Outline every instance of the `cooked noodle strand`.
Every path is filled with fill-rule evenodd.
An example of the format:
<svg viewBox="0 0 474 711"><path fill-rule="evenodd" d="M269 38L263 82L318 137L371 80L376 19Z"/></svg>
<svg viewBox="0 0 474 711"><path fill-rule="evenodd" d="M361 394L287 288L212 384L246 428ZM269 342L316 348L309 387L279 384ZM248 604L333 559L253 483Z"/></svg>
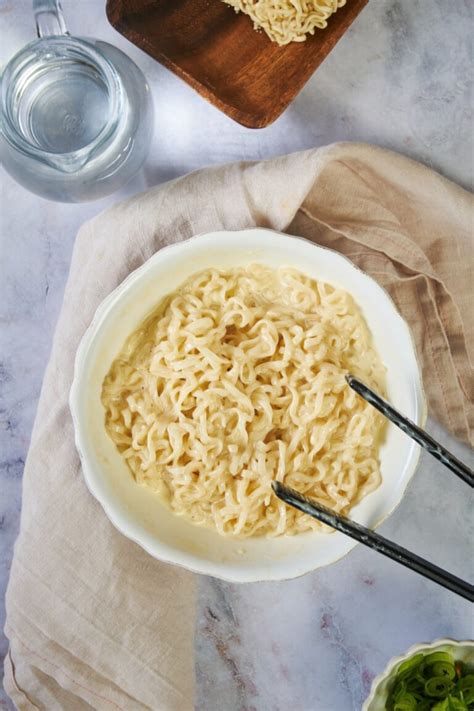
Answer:
<svg viewBox="0 0 474 711"><path fill-rule="evenodd" d="M270 487L275 478L343 513L380 484L378 451L384 418L346 386L345 374L350 371L384 394L385 370L371 342L370 332L350 294L287 268L273 270L259 265L222 271L210 269L192 276L156 310L128 340L104 380L102 396L107 431L128 464L137 482L160 494L174 512L195 523L212 527L222 534L240 536L293 534L321 527L319 523L277 501Z"/></svg>
<svg viewBox="0 0 474 711"><path fill-rule="evenodd" d="M316 29L326 29L329 17L346 4L346 0L223 0L229 5L233 7L236 12L242 12L246 14L252 19L255 29L263 29L271 40L281 45L285 45L291 42L300 42L305 41L308 34L314 34Z"/></svg>

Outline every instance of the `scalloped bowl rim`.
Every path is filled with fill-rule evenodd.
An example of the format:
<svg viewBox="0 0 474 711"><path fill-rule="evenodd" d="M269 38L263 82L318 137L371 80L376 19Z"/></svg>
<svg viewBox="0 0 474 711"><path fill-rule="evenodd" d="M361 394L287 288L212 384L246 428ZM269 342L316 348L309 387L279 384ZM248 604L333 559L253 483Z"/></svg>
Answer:
<svg viewBox="0 0 474 711"><path fill-rule="evenodd" d="M293 579L325 565L333 564L349 553L358 544L350 538L346 540L344 549L323 562L314 561L310 564L289 565L275 570L271 564L256 570L239 569L224 562L215 564L197 559L194 555L175 555L174 549L161 546L159 540L151 543L136 532L134 525L124 520L101 490L98 481L100 466L89 457L84 427L84 418L81 408L82 388L87 385L83 372L91 349L111 311L142 278L169 254L183 252L198 244L209 247L209 240L217 242L222 252L222 239L239 237L243 239L252 235L265 241L270 234L272 240L290 243L295 247L303 243L313 251L330 255L333 259L361 276L375 287L397 326L405 331L406 345L410 352L414 394L414 412L410 415L419 426L424 426L428 415L419 366L411 332L406 322L400 315L388 293L373 279L340 253L318 245L305 238L286 234L265 228L251 228L237 231L222 230L195 235L183 241L164 246L125 278L99 305L79 344L75 357L73 382L71 386L69 402L74 428L75 445L79 455L85 483L90 492L99 503L110 521L122 534L139 545L155 559L177 565L196 573L210 575L231 582L254 582ZM375 528L388 518L401 501L418 465L420 450L415 446L410 448L403 477L398 488L398 497L370 525ZM257 253L262 250L257 241L255 249ZM333 533L330 538L344 534ZM259 262L262 258L257 257L252 261ZM271 246L266 245L267 255Z"/></svg>
<svg viewBox="0 0 474 711"><path fill-rule="evenodd" d="M474 640L466 640L460 641L449 638L441 638L429 643L418 643L413 645L403 654L393 657L387 664L384 670L373 679L369 695L364 703L361 711L372 711L370 705L376 700L376 696L380 685L394 674L399 665L413 656L421 652L428 652L442 646L450 646L462 648L465 647L472 648L474 655Z"/></svg>

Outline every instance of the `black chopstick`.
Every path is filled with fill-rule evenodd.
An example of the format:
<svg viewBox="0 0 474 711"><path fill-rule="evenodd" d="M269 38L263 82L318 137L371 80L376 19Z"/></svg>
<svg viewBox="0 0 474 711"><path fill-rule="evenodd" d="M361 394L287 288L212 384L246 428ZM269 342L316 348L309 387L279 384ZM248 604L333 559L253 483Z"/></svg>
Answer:
<svg viewBox="0 0 474 711"><path fill-rule="evenodd" d="M453 575L385 538L371 530L361 525L284 485L279 482L273 481L272 486L275 493L281 500L320 521L345 534L372 549L384 555L470 601L474 603L474 587L467 582Z"/></svg>
<svg viewBox="0 0 474 711"><path fill-rule="evenodd" d="M352 375L347 375L346 380L350 387L394 424L432 455L464 481L472 487L474 487L474 472L423 430L393 407L373 391L366 385Z"/></svg>

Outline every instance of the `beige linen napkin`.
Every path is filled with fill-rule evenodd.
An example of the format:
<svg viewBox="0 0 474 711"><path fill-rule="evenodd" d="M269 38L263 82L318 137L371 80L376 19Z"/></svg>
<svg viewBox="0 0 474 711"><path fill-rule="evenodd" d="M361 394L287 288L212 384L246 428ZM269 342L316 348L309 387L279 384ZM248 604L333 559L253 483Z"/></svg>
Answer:
<svg viewBox="0 0 474 711"><path fill-rule="evenodd" d="M144 709L185 711L193 706L194 579L191 574L158 562L115 531L83 483L67 403L76 348L100 301L131 272L164 245L219 228L234 230L260 225L311 238L316 243L341 251L386 288L413 329L431 411L456 437L466 441L473 437L472 368L468 355L474 345L472 311L472 196L426 168L396 154L366 145L344 143L255 164L236 164L200 171L117 205L84 226L78 234L66 294L44 383L24 477L22 520L7 595L7 632L10 648L5 667L5 687L19 709Z"/></svg>

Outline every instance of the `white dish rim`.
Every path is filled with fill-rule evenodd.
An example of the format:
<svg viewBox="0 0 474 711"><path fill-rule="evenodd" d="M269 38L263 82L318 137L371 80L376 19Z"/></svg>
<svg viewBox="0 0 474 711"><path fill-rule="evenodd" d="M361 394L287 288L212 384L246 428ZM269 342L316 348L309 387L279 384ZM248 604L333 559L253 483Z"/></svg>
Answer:
<svg viewBox="0 0 474 711"><path fill-rule="evenodd" d="M302 241L316 249L331 253L345 262L375 284L385 296L404 325L411 343L417 367L418 382L417 403L419 414L417 424L423 428L427 419L427 406L418 358L411 329L399 312L388 292L347 257L336 250L319 245L304 237L293 235L268 228L256 227L239 230L221 230L199 233L179 242L163 246L142 264L134 270L99 304L89 325L81 338L74 361L74 372L69 397L69 407L73 423L75 446L80 458L82 474L87 487L92 496L97 500L112 525L123 535L141 547L154 559L177 566L197 574L210 575L230 583L267 582L295 579L317 569L337 562L346 556L358 545L356 541L350 539L350 548L325 563L317 564L305 570L285 575L268 573L243 576L206 570L206 566L194 565L190 563L176 560L169 556L158 555L128 528L121 523L107 500L100 495L94 481L94 472L83 453L82 434L78 412L78 402L82 365L95 336L111 308L131 286L136 281L156 262L160 260L163 253L181 249L188 243L199 241L201 238L229 233L266 232L293 240ZM411 465L411 469L404 482L398 499L373 525L374 529L381 525L396 509L404 498L408 486L418 468L421 451L419 447Z"/></svg>
<svg viewBox="0 0 474 711"><path fill-rule="evenodd" d="M460 641L449 638L440 638L430 643L418 643L413 645L404 653L390 659L384 670L373 679L369 695L364 703L361 711L371 711L370 704L376 700L376 696L380 684L391 676L395 669L401 663L407 660L416 654L423 652L427 652L441 646L470 647L474 650L474 640L466 640Z"/></svg>

